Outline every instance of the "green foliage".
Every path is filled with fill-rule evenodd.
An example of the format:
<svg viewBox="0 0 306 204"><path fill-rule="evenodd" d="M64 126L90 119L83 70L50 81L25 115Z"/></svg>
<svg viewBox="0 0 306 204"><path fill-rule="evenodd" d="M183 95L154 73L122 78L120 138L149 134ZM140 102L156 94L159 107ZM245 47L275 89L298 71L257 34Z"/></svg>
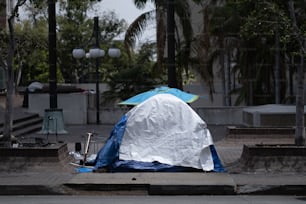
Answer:
<svg viewBox="0 0 306 204"><path fill-rule="evenodd" d="M234 70L240 85L231 92L240 94L236 103L237 105L243 102L247 104L254 104L273 103L275 88L275 80L274 76L275 58L276 52L279 51L280 55L279 67L280 71L281 100L285 100L286 89L286 64L288 64L288 58L299 49L298 43L293 33L292 21L288 9L288 1L282 0L261 0L257 1L247 0L228 0L224 6L220 7L215 7L211 9L212 19L210 28L212 33L219 38L222 43L224 37L233 36L240 42L230 49L238 49L238 65ZM301 1L295 1L297 19L301 34L305 35L305 11L305 3ZM275 43L279 40L279 46ZM261 96L266 99L264 100L260 99Z"/></svg>
<svg viewBox="0 0 306 204"><path fill-rule="evenodd" d="M37 20L35 25L30 22L26 20L15 25L16 41L16 49L18 53L19 57L17 63L22 64L22 76L21 85L28 85L29 82L34 81L39 81L43 83L48 83L48 40L47 42L48 31L46 25L46 20L41 18Z"/></svg>
<svg viewBox="0 0 306 204"><path fill-rule="evenodd" d="M138 53L132 56L132 63L128 66L120 67L114 72L110 76L109 74L108 83L110 90L103 93L104 103L111 101L116 101L117 99L124 100L138 93L149 90L156 85L163 83L162 79L156 77L153 71L154 63L155 65L154 58L155 54L154 50L155 44L153 43L144 43Z"/></svg>
<svg viewBox="0 0 306 204"><path fill-rule="evenodd" d="M260 3L256 6L256 10L253 10L247 18L241 28L241 33L242 37L248 40L251 39L265 37L269 37L273 39L276 33L277 32L281 33L280 40L283 44L288 43L290 36L290 20L288 16L285 11L281 9L278 5L264 2L266 3Z"/></svg>
<svg viewBox="0 0 306 204"><path fill-rule="evenodd" d="M59 83L66 82L77 82L84 71L84 66L76 61L72 56L72 51L74 48L81 47L87 50L93 47L94 42L92 37L93 29L93 19L87 16L89 10L99 1L86 0L88 1L80 0L72 1L60 0L56 2L59 7L57 15L57 78ZM26 85L33 81L39 81L45 83L49 82L48 43L48 37L47 0L39 0L35 1L28 1L24 8L28 14L28 18L22 21L19 19L15 25L16 29L16 51L19 55L16 55L15 63L22 65L22 76L21 85ZM118 19L114 12L100 14L100 27L101 34L100 38L101 46L108 44L116 37L124 32L127 26L125 21ZM1 45L1 54L5 55L8 40L7 32L0 32L1 37L0 41Z"/></svg>
<svg viewBox="0 0 306 204"><path fill-rule="evenodd" d="M237 33L239 33L242 19L241 18L241 14L239 9L237 9L238 4L233 4L229 2L224 6L213 6L208 8L207 12L211 13L210 14L209 22L209 31L214 35L237 35Z"/></svg>
<svg viewBox="0 0 306 204"><path fill-rule="evenodd" d="M99 13L99 37L100 47L107 51L110 47L115 46L121 49L121 57L117 59L112 59L106 55L101 61L99 69L100 75L100 81L107 82L113 91L104 94L107 101L113 98L118 98L122 99L130 96L137 92L150 88L161 81L152 70L155 65L154 59L155 55L155 44L144 44L138 53L129 58L124 48L123 42L113 40L127 30L127 23L123 20L118 18L114 12L103 13ZM57 5L59 9L57 15L57 75L58 82L75 83L87 81L94 79L92 76L95 67L93 59L85 59L77 60L72 58L72 49L80 47L87 51L94 46L95 40L93 33L93 18L88 17L88 12L93 9L96 1L90 1L78 0L74 1L58 0ZM33 81L39 81L45 83L49 82L48 41L47 0L40 0L38 1L29 1L25 9L28 14L28 18L15 24L17 46L16 48L17 56L14 63L22 65L22 76L21 85L27 85ZM2 47L6 45L8 35L3 31L0 41Z"/></svg>
<svg viewBox="0 0 306 204"><path fill-rule="evenodd" d="M142 14L134 20L134 21L129 27L126 33L125 38L125 43L128 50L132 50L132 49L135 44L137 37L139 37L152 20L154 16L156 23L156 28L157 36L156 40L157 52L157 63L155 68L156 72L163 73L165 70L165 62L164 55L166 39L166 18L167 1L159 0L134 0L135 6L140 9L144 8L147 3L150 2L154 4L155 8L151 11ZM176 17L175 26L176 49L177 69L177 75L178 87L182 88L183 82L183 75L188 78L188 71L191 63L191 59L190 55L191 51L191 44L193 35L193 31L190 18L191 16L190 1L182 0L175 0L174 3L175 19ZM200 4L204 1L200 0L193 0L191 1L197 4Z"/></svg>
<svg viewBox="0 0 306 204"><path fill-rule="evenodd" d="M93 37L93 18L89 18L87 15L89 7L95 5L90 1L69 1L69 4L65 1L60 1L61 15L57 18L59 30L58 35L58 54L59 66L62 73L64 77L66 83L78 83L80 78L85 77L81 75L84 73L84 63L77 63L77 60L73 59L71 54L73 49L78 47L82 48L87 51L95 45L95 40ZM110 44L113 39L119 35L124 32L127 26L125 21L119 19L113 11L108 13L103 13L99 15L99 26L101 35L99 37L100 47L102 47L106 44Z"/></svg>
<svg viewBox="0 0 306 204"><path fill-rule="evenodd" d="M59 18L58 22L59 26L59 31L58 36L60 43L58 44L58 48L60 68L67 83L78 83L79 73L82 73L83 65L82 63L76 63L76 60L72 57L71 53L74 48L81 47L87 51L95 45L95 40L93 37L93 19L85 19L84 21L81 15L79 19L75 18L71 18L64 16ZM100 31L101 35L99 35L100 47L108 48L111 44L112 40L119 35L125 31L126 26L126 22L123 20L119 20L116 15L112 12L108 13L103 13L103 15L99 17L99 23ZM70 74L72 73L77 73L74 75ZM105 47L106 44L108 47Z"/></svg>

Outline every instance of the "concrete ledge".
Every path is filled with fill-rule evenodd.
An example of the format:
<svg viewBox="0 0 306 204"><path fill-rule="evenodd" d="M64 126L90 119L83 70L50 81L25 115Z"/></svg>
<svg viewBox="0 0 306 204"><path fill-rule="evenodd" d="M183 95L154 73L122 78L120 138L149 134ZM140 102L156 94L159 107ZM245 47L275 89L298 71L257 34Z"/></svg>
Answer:
<svg viewBox="0 0 306 204"><path fill-rule="evenodd" d="M0 185L0 195L61 195L63 194L59 192L48 186L42 185Z"/></svg>
<svg viewBox="0 0 306 204"><path fill-rule="evenodd" d="M34 168L39 169L39 168L60 167L69 166L67 165L71 159L68 152L67 144L57 144L44 147L28 147L8 148L0 147L0 172L3 171L9 172L10 171L24 171L30 168Z"/></svg>
<svg viewBox="0 0 306 204"><path fill-rule="evenodd" d="M241 195L243 194L260 195L305 195L306 189L306 173L277 173L273 172L269 173L265 172L261 173L255 172L253 173L230 174L233 178L237 185L237 193Z"/></svg>
<svg viewBox="0 0 306 204"><path fill-rule="evenodd" d="M10 148L0 147L0 157L32 157L36 158L41 157L55 157L59 159L60 159L61 154L68 151L67 149L67 145L65 144L54 144L56 145L51 145L44 147L24 147Z"/></svg>
<svg viewBox="0 0 306 204"><path fill-rule="evenodd" d="M227 129L227 135L233 136L244 135L252 135L263 136L265 137L271 135L276 135L281 137L284 136L290 136L290 137L295 135L295 127L246 127L232 126L228 126Z"/></svg>
<svg viewBox="0 0 306 204"><path fill-rule="evenodd" d="M241 157L239 161L239 166L242 171L261 172L259 171L266 172L306 172L306 146L284 145L244 145L243 150Z"/></svg>
<svg viewBox="0 0 306 204"><path fill-rule="evenodd" d="M243 124L247 126L254 127L286 127L295 126L296 108L296 106L292 105L272 104L268 104L266 105L257 106L251 107L247 107L243 109L243 114L242 112L243 120Z"/></svg>
<svg viewBox="0 0 306 204"><path fill-rule="evenodd" d="M125 193L129 192L129 194L134 194L136 191L136 194L139 194L139 192L144 192L141 194L148 194L149 185L147 184L96 184L89 184L91 183L85 184L78 184L80 185L69 183L67 183L63 185L71 189L72 189L77 192L95 192L106 193L117 194L114 192L121 192L119 193L125 192Z"/></svg>
<svg viewBox="0 0 306 204"><path fill-rule="evenodd" d="M236 193L235 189L233 186L229 185L221 185L223 186L215 185L194 185L190 186L191 185L185 185L181 184L183 185L150 185L150 187L148 191L150 196L151 195L235 195Z"/></svg>
<svg viewBox="0 0 306 204"><path fill-rule="evenodd" d="M236 191L236 186L232 178L227 173L196 173L191 173L86 173L78 174L68 182L64 184L66 186L72 189L87 191L95 190L100 191L142 191L152 195L225 195L233 195Z"/></svg>
<svg viewBox="0 0 306 204"><path fill-rule="evenodd" d="M239 190L238 194L243 195L243 194L252 195L305 195L306 189L306 185L246 185L242 186L238 186Z"/></svg>

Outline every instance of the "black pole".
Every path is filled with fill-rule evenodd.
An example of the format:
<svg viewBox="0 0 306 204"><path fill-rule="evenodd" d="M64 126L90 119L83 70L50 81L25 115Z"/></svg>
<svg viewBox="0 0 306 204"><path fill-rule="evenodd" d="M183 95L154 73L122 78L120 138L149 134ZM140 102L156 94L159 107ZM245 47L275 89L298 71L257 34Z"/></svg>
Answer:
<svg viewBox="0 0 306 204"><path fill-rule="evenodd" d="M56 109L57 107L57 85L56 66L56 58L57 60L56 53L56 14L55 1L57 0L48 0L48 14L49 34L49 91L50 109Z"/></svg>
<svg viewBox="0 0 306 204"><path fill-rule="evenodd" d="M42 128L41 133L49 135L49 133L61 134L65 134L68 132L64 128L64 123L62 109L57 108L57 87L56 64L57 64L56 47L56 0L48 0L48 20L49 32L48 37L49 43L49 109L45 109L45 114ZM50 118L54 118L52 121L53 125L50 125Z"/></svg>
<svg viewBox="0 0 306 204"><path fill-rule="evenodd" d="M167 42L168 50L167 48L168 58L168 86L173 88L177 88L178 87L176 77L175 57L175 31L174 27L175 23L174 14L174 0L168 0L167 3Z"/></svg>
<svg viewBox="0 0 306 204"><path fill-rule="evenodd" d="M100 110L99 87L99 57L98 57L94 60L96 60L96 68L95 72L96 76L96 123L99 124L100 122ZM96 48L99 48L99 21L98 17L94 17L94 33L96 41L95 44Z"/></svg>
<svg viewBox="0 0 306 204"><path fill-rule="evenodd" d="M280 44L279 27L278 23L280 23L277 21L275 37L275 64L274 68L275 86L275 104L280 104L280 71Z"/></svg>

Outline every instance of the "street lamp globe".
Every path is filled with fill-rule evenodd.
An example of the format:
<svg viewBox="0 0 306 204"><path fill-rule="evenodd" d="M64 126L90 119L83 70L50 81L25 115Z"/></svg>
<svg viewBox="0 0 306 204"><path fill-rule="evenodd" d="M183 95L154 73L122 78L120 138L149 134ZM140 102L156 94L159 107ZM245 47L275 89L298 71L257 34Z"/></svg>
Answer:
<svg viewBox="0 0 306 204"><path fill-rule="evenodd" d="M108 55L113 58L116 58L120 57L121 53L120 49L116 48L110 48L108 51Z"/></svg>
<svg viewBox="0 0 306 204"><path fill-rule="evenodd" d="M85 55L85 51L83 49L79 48L75 49L74 48L72 53L74 58L79 59L84 57Z"/></svg>
<svg viewBox="0 0 306 204"><path fill-rule="evenodd" d="M89 52L91 58L95 58L102 57L105 55L105 51L101 49L97 48L92 48L94 49L90 49Z"/></svg>
<svg viewBox="0 0 306 204"><path fill-rule="evenodd" d="M99 52L99 57L104 57L105 55L105 51L102 49L100 49Z"/></svg>

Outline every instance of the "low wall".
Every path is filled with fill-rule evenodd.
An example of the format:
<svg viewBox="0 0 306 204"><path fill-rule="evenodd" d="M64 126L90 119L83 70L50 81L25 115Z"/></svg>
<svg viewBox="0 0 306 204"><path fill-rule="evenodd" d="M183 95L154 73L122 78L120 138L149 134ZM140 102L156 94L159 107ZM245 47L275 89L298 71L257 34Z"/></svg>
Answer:
<svg viewBox="0 0 306 204"><path fill-rule="evenodd" d="M260 106L248 107L233 107L235 106L227 107L222 106L220 107L201 107L195 106L194 108L192 104L190 105L204 121L209 125L237 126L260 127L291 127L295 126L295 106L283 105L277 105L273 104ZM58 108L63 110L64 124L92 124L96 123L96 113L95 94L87 92L79 92L75 93L57 93L58 103ZM45 110L49 108L49 93L30 93L29 96L28 111L32 113L37 113L43 117L45 113ZM126 107L109 107L100 105L100 123L105 124L112 125L117 123L122 116L124 114L130 109Z"/></svg>
<svg viewBox="0 0 306 204"><path fill-rule="evenodd" d="M120 108L106 107L108 108L101 107L100 110L100 122L103 124L111 125L115 125L126 112L130 109L126 108ZM88 111L88 123L91 124L96 123L96 109L92 108L89 108Z"/></svg>
<svg viewBox="0 0 306 204"><path fill-rule="evenodd" d="M306 166L305 156L306 154L306 146L284 145L279 145L244 145L242 154L239 163L241 170L247 172L291 172L289 173L296 172L305 172Z"/></svg>
<svg viewBox="0 0 306 204"><path fill-rule="evenodd" d="M56 145L44 146L32 146L26 147L10 148L0 147L0 172L8 172L12 171L17 172L15 171L21 172L30 169L34 171L41 169L46 170L50 169L54 170L54 168L61 169L71 169L66 165L73 159L69 156L67 144L54 144Z"/></svg>
<svg viewBox="0 0 306 204"><path fill-rule="evenodd" d="M193 109L197 112L197 113L207 124L220 125L240 125L243 123L242 119L243 107L197 107Z"/></svg>
<svg viewBox="0 0 306 204"><path fill-rule="evenodd" d="M218 125L241 125L242 123L242 108L236 107L197 107L198 108L193 108L197 113L207 124ZM118 122L122 115L126 113L129 109L130 108L123 108L118 107L114 108L101 108L100 117L101 123L104 124L114 124ZM96 119L96 114L95 109L89 109L88 116L88 122L91 123L95 123Z"/></svg>
<svg viewBox="0 0 306 204"><path fill-rule="evenodd" d="M58 108L63 109L64 124L92 124L96 123L95 94L89 94L86 92L82 93L57 93L58 103ZM220 125L238 125L242 124L242 107L192 107L207 124ZM44 116L45 110L49 108L49 93L30 93L29 95L28 112L34 113L38 113L42 117ZM124 113L128 112L129 108L125 107L106 107L100 106L100 122L103 124L107 124L112 125L117 123Z"/></svg>
<svg viewBox="0 0 306 204"><path fill-rule="evenodd" d="M63 111L64 123L67 124L86 124L88 123L87 118L88 96L88 94L84 92L85 93L65 93L61 94L59 93L57 94L58 104L58 108L62 109ZM49 104L49 94L47 93L30 93L29 96L28 111L32 113L37 113L42 117L43 117L46 109L49 109L50 105Z"/></svg>

